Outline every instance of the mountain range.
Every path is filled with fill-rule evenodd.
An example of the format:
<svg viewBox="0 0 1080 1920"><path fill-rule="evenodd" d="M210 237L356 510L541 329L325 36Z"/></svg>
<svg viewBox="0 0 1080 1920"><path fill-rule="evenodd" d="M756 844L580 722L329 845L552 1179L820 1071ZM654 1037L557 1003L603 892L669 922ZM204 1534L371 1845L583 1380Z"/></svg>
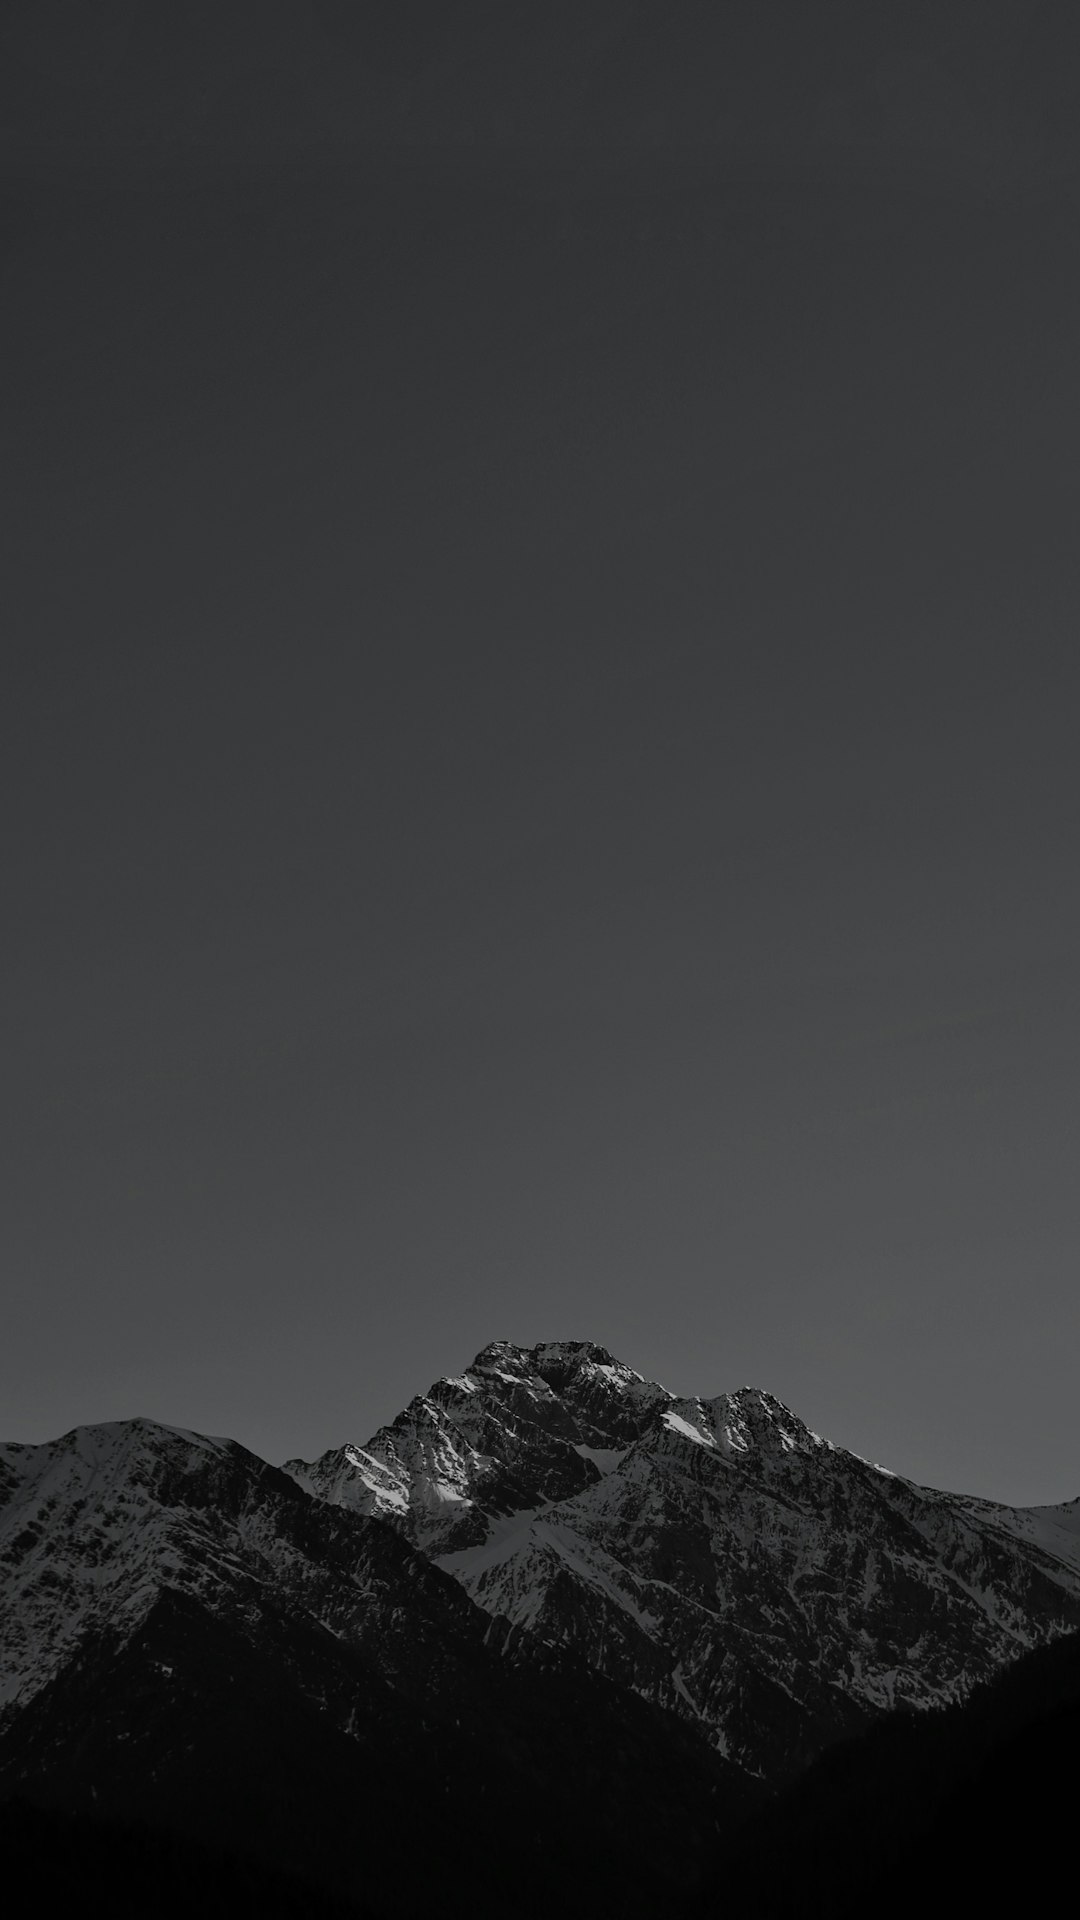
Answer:
<svg viewBox="0 0 1080 1920"><path fill-rule="evenodd" d="M488 1345L462 1374L440 1380L373 1436L276 1469L238 1445L138 1419L76 1430L47 1445L0 1447L0 1796L71 1814L140 1822L251 1856L377 1913L407 1913L454 1897L469 1911L518 1911L644 1912L707 1881L708 1863L779 1789L800 1790L807 1766L900 1708L935 1723L1020 1659L1080 1629L1080 1502L1022 1510L920 1487L827 1442L767 1392L749 1388L707 1399L679 1398L587 1341L521 1346Z"/></svg>

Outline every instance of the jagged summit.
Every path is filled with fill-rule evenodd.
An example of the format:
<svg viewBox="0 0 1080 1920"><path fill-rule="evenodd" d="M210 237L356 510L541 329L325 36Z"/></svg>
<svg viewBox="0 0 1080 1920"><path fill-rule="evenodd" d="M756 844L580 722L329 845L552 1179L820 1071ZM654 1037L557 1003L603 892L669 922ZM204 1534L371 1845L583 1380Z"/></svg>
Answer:
<svg viewBox="0 0 1080 1920"><path fill-rule="evenodd" d="M832 1444L811 1430L789 1407L763 1389L747 1387L707 1400L698 1399L674 1401L661 1415L661 1424L666 1428L726 1456L776 1452L814 1452L823 1448L832 1450Z"/></svg>
<svg viewBox="0 0 1080 1920"><path fill-rule="evenodd" d="M285 1467L305 1488L336 1504L392 1521L414 1543L433 1555L483 1544L497 1521L576 1494L602 1476L612 1455L636 1443L674 1396L592 1342L546 1342L528 1349L505 1340L487 1344L462 1374L442 1377L367 1441L333 1449L313 1463L290 1461Z"/></svg>
<svg viewBox="0 0 1080 1920"><path fill-rule="evenodd" d="M558 1342L539 1343L529 1350L531 1356L537 1364L545 1364L565 1362L617 1367L621 1365L607 1348L593 1341L556 1341Z"/></svg>
<svg viewBox="0 0 1080 1920"><path fill-rule="evenodd" d="M542 1381L556 1391L564 1392L574 1384L603 1378L615 1389L648 1384L653 1391L666 1392L654 1383L646 1383L642 1375L617 1359L607 1348L593 1341L562 1341L538 1343L529 1349L508 1341L494 1341L485 1346L455 1383L479 1376L513 1378L528 1382Z"/></svg>

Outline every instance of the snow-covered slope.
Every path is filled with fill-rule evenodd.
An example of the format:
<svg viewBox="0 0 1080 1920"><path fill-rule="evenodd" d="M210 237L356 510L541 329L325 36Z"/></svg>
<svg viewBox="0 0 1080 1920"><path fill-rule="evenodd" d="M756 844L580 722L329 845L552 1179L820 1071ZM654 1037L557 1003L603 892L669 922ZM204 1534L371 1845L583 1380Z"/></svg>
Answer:
<svg viewBox="0 0 1080 1920"><path fill-rule="evenodd" d="M1012 1508L982 1500L966 1499L958 1503L986 1526L1031 1545L1070 1568L1080 1577L1080 1498L1057 1505Z"/></svg>
<svg viewBox="0 0 1080 1920"><path fill-rule="evenodd" d="M406 1660L415 1668L419 1649L472 1627L472 1608L455 1606L453 1585L386 1528L305 1498L290 1477L228 1440L217 1440L142 1420L75 1429L54 1443L0 1446L0 1558L4 1602L0 1617L0 1728L86 1646L105 1636L117 1644L140 1628L162 1595L180 1596L267 1646L301 1628L350 1646L395 1684ZM395 1627L403 1591L409 1595L414 1617L409 1627Z"/></svg>
<svg viewBox="0 0 1080 1920"><path fill-rule="evenodd" d="M1080 1562L1073 1508L1014 1511L917 1487L821 1439L770 1394L752 1388L706 1400L677 1398L590 1343L554 1343L526 1349L499 1342L483 1351L461 1377L440 1381L362 1447L347 1446L289 1471L324 1499L384 1517L455 1576L483 1608L582 1653L596 1670L699 1725L722 1751L753 1771L786 1772L834 1737L893 1705L927 1706L955 1698L1025 1649L1080 1623Z"/></svg>

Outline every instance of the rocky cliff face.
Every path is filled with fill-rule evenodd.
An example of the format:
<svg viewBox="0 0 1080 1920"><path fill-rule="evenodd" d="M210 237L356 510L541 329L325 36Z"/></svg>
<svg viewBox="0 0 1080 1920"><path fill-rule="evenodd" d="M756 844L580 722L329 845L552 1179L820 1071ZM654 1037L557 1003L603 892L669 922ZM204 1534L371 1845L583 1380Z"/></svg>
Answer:
<svg viewBox="0 0 1080 1920"><path fill-rule="evenodd" d="M485 1348L463 1375L441 1379L366 1443L332 1450L313 1463L287 1461L286 1468L302 1486L331 1503L391 1521L410 1541L431 1556L487 1542L494 1521L575 1495L601 1479L613 1450L621 1451L639 1437L671 1396L595 1346L548 1345L528 1351L500 1341Z"/></svg>
<svg viewBox="0 0 1080 1920"><path fill-rule="evenodd" d="M694 1723L725 1754L753 1773L790 1773L828 1741L895 1705L925 1707L954 1699L1024 1650L1080 1623L1080 1507L1018 1511L920 1488L828 1443L765 1391L746 1389L707 1400L679 1399L588 1342L521 1347L500 1342L485 1349L463 1375L438 1382L372 1439L287 1468L321 1499L385 1519L455 1577L484 1610L581 1654L594 1670Z"/></svg>

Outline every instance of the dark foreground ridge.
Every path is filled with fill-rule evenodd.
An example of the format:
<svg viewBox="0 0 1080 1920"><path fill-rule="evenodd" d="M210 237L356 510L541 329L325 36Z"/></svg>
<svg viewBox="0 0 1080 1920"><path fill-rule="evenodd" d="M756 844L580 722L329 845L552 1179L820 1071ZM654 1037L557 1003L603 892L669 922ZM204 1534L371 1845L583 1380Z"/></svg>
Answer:
<svg viewBox="0 0 1080 1920"><path fill-rule="evenodd" d="M1028 1655L994 1681L978 1688L965 1705L922 1716L900 1713L888 1716L871 1732L824 1755L802 1778L749 1818L741 1833L721 1848L704 1905L712 1914L746 1905L762 1916L805 1915L811 1920L852 1920L867 1914L902 1920L921 1910L983 1914L1052 1911L1075 1874L1076 1801L1080 1775L1080 1634Z"/></svg>
<svg viewBox="0 0 1080 1920"><path fill-rule="evenodd" d="M5 1903L15 1915L76 1913L81 1920L236 1920L237 1915L258 1915L260 1920L379 1920L372 1908L332 1897L303 1879L267 1868L256 1861L198 1845L195 1841L141 1825L124 1824L45 1809L19 1799L0 1806L0 1855Z"/></svg>
<svg viewBox="0 0 1080 1920"><path fill-rule="evenodd" d="M703 1916L748 1909L765 1920L798 1913L810 1920L852 1920L869 1913L900 1920L927 1906L951 1912L1049 1911L1071 1862L1080 1731L1080 1635L1029 1656L997 1681L977 1690L967 1705L928 1716L890 1715L870 1733L837 1748L725 1839L695 1901ZM314 1883L158 1828L46 1810L16 1798L0 1808L0 1843L5 1897L14 1912L75 1911L89 1920L187 1920L194 1911L209 1920L251 1912L272 1920L390 1920L409 1909L389 1886L384 1907L333 1896ZM470 1847L448 1874L437 1905L440 1912L528 1911L529 1890L504 1881L500 1894L470 1879L496 1870L498 1862ZM595 1915L624 1911L622 1862L599 1857L590 1878ZM544 1887L558 1912L573 1889Z"/></svg>

